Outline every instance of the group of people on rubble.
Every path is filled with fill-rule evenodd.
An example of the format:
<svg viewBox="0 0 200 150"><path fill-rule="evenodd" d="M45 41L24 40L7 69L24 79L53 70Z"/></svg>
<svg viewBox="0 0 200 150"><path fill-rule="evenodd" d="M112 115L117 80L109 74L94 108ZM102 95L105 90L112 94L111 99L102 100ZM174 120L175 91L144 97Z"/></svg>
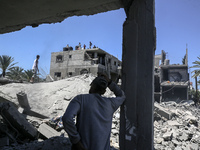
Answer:
<svg viewBox="0 0 200 150"><path fill-rule="evenodd" d="M86 49L86 45L84 44L82 49L81 44L79 41L79 43L76 47L75 45L75 50L77 50ZM92 44L90 40L89 45L89 49L91 49ZM97 48L94 44L93 48ZM69 45L66 46L69 47Z"/></svg>

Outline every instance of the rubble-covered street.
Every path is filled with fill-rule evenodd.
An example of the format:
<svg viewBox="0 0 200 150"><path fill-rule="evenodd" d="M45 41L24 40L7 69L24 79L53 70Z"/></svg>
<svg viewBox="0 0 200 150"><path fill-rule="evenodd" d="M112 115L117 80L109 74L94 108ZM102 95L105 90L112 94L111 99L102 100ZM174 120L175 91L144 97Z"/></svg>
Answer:
<svg viewBox="0 0 200 150"><path fill-rule="evenodd" d="M53 82L45 83L36 83L32 84L28 83L12 83L0 86L0 109L1 113L0 118L0 149L4 150L21 149L27 150L48 149L70 150L71 144L66 133L63 129L59 117L62 116L71 99L78 94L88 93L89 85L94 78L92 75L82 75ZM154 118L154 146L155 150L198 150L200 146L200 134L199 117L200 113L199 109L194 105L193 101L184 101L178 104L174 102L159 103L155 103ZM111 137L111 143L112 149L119 149L119 123L120 113L118 109L113 116L113 121ZM104 96L113 96L113 93L108 89ZM8 104L7 102L11 102L13 104Z"/></svg>
<svg viewBox="0 0 200 150"><path fill-rule="evenodd" d="M194 102L192 101L182 101L182 103L168 102L159 104L157 103L156 102L155 106L154 135L154 146L156 150L199 150L200 148L200 111L199 107L194 106ZM158 105L162 110L162 112L158 110ZM168 117L163 117L163 116L167 116ZM155 113L158 112L160 113Z"/></svg>

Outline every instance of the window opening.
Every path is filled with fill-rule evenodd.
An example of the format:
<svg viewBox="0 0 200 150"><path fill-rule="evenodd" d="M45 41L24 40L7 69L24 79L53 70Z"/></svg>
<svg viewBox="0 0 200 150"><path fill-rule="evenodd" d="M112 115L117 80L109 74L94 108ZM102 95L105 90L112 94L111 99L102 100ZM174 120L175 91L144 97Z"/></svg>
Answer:
<svg viewBox="0 0 200 150"><path fill-rule="evenodd" d="M55 72L55 77L61 77L61 72Z"/></svg>
<svg viewBox="0 0 200 150"><path fill-rule="evenodd" d="M63 56L62 55L58 55L57 57L56 55L56 62L62 62L63 60Z"/></svg>

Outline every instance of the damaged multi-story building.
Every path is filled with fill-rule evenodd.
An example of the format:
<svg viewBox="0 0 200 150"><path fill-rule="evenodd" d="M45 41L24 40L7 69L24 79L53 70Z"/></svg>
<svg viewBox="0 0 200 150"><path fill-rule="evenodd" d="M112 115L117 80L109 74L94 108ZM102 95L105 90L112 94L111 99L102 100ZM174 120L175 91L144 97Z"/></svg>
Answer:
<svg viewBox="0 0 200 150"><path fill-rule="evenodd" d="M163 49L162 51L162 54L158 55L155 55L155 63L154 82L154 97L155 101L159 102L164 101L174 101L179 102L182 100L188 100L189 79L188 68L188 56L187 51L186 49L186 54L184 58L183 64L170 64L170 60L168 59L166 59L166 53Z"/></svg>
<svg viewBox="0 0 200 150"><path fill-rule="evenodd" d="M122 62L112 55L99 48L94 48L86 49L80 48L75 48L75 50L71 47L68 48L64 46L63 51L57 52L52 52L51 55L50 76L55 80L63 79L69 77L87 73L91 73L95 75L99 72L108 72L108 73L113 80L116 80L120 78L121 74L121 68Z"/></svg>

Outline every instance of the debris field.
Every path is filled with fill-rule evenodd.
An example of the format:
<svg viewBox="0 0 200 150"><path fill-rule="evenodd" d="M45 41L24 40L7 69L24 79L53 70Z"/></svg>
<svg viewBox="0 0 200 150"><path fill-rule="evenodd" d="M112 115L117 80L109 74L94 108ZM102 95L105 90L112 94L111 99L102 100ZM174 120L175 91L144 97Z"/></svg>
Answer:
<svg viewBox="0 0 200 150"><path fill-rule="evenodd" d="M30 84L31 83L11 83L3 85L0 85L0 149L5 150L21 149L24 150L35 150L39 149L46 150L50 149L59 150L71 150L71 145L67 134L63 129L61 117L65 111L69 103L76 95L88 93L91 81L96 77L90 74L88 75L82 75L61 80L52 82L46 82ZM199 107L195 106L193 101L184 101L177 103L170 101L171 102L154 103L154 150L200 150L200 111ZM111 143L111 150L115 150L119 149L119 134L120 108L114 114L110 141ZM115 96L108 88L104 96L110 97Z"/></svg>

